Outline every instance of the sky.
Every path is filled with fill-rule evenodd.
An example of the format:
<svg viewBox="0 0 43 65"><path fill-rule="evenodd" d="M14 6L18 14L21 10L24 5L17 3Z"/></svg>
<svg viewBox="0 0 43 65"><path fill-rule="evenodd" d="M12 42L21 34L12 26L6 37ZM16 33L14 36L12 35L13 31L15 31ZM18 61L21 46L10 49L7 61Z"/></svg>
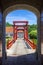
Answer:
<svg viewBox="0 0 43 65"><path fill-rule="evenodd" d="M28 24L32 25L33 24L37 24L37 19L36 15L32 12L27 10L15 10L11 12L6 16L6 22L10 22L8 23L13 24L13 21L28 21Z"/></svg>

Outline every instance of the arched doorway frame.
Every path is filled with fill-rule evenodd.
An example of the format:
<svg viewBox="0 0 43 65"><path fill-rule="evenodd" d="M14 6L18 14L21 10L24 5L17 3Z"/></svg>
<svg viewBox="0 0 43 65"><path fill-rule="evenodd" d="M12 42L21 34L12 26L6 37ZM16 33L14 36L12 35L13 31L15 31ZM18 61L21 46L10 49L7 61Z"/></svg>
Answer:
<svg viewBox="0 0 43 65"><path fill-rule="evenodd" d="M38 37L38 42L36 51L38 52L38 59L40 59L39 56L41 53L41 45L40 47L41 42L39 41L40 39L40 12L38 11L39 10L34 7L26 4L15 4L17 5L13 5L9 7L4 11L3 15L3 19L4 25L3 23L3 28L4 40L2 46L2 51L4 51L5 50L6 52L5 45L5 27L6 17L8 13L14 10L20 10L24 9L25 10L29 10L33 12L37 17L37 22L38 30L37 28L38 35L37 39ZM5 52L2 53L2 54L3 55ZM3 47L3 45L4 45L4 46Z"/></svg>

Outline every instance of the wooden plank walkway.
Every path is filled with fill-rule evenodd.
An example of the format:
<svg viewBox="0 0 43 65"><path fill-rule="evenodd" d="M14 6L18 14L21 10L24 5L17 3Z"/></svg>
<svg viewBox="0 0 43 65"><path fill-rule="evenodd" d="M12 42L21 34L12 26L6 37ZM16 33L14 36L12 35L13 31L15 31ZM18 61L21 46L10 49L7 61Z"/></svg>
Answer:
<svg viewBox="0 0 43 65"><path fill-rule="evenodd" d="M7 50L7 55L10 56L17 56L24 55L28 54L35 53L36 49L31 49L31 48L28 44L27 46L26 40L25 42L22 38L18 38L14 44L13 44L11 48Z"/></svg>

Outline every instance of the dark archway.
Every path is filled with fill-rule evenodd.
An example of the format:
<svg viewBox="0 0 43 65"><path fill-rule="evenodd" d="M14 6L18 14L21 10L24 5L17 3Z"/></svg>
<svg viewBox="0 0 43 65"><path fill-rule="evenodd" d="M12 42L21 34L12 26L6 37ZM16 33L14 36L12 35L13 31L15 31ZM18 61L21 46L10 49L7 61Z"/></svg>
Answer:
<svg viewBox="0 0 43 65"><path fill-rule="evenodd" d="M6 16L8 13L11 12L12 10L25 9L32 11L37 16L37 25L38 25L38 40L39 40L39 37L40 35L39 35L39 24L41 23L39 21L40 21L40 14L39 11L35 8L29 5L26 5L26 4L17 4L17 5L12 6L6 9L6 10L4 11L3 16L4 16L4 23L5 23L5 18L6 18ZM37 50L39 55L41 50L40 50L39 45L41 44L38 41ZM5 33L5 30L4 30ZM5 45L5 43L4 44ZM38 14L39 14L39 15ZM3 46L4 47L4 46ZM39 50L40 50L40 51Z"/></svg>

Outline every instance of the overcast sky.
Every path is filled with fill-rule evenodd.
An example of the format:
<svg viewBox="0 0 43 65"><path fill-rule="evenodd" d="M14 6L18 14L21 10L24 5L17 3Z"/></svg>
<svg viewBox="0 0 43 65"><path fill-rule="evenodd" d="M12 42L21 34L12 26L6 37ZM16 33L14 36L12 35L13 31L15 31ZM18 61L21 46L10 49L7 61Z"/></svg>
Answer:
<svg viewBox="0 0 43 65"><path fill-rule="evenodd" d="M15 10L11 12L6 16L6 22L8 22L12 24L13 24L13 21L28 21L28 24L32 25L33 24L37 24L37 19L36 15L32 12L27 10Z"/></svg>

